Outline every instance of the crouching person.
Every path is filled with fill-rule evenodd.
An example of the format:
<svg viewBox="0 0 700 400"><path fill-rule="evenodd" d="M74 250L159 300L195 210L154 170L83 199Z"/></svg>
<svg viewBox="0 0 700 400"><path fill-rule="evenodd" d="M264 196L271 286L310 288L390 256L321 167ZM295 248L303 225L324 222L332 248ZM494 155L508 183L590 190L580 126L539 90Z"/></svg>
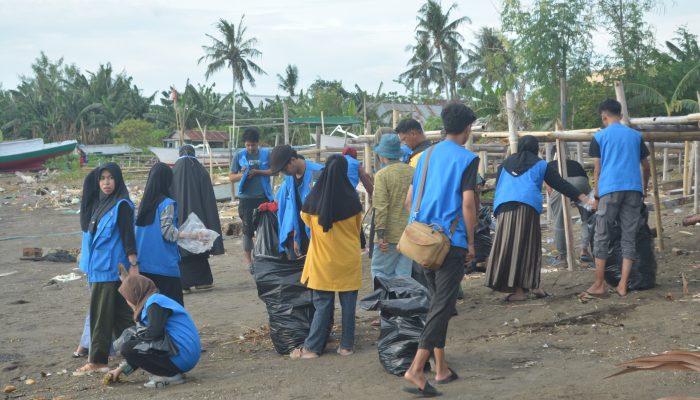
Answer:
<svg viewBox="0 0 700 400"><path fill-rule="evenodd" d="M134 311L134 320L145 326L146 330L134 338L123 343L120 350L122 355L125 359L118 367L110 372L112 381L116 381L121 374L128 375L136 369L141 368L152 374L151 378L144 386L148 388L158 388L183 383L182 373L189 371L196 365L199 360L201 352L200 342L196 326L191 318L182 306L173 300L159 293L153 281L141 275L131 275L126 278L119 289L120 293ZM174 355L157 352L142 352L143 344L163 339L167 335L177 351Z"/></svg>

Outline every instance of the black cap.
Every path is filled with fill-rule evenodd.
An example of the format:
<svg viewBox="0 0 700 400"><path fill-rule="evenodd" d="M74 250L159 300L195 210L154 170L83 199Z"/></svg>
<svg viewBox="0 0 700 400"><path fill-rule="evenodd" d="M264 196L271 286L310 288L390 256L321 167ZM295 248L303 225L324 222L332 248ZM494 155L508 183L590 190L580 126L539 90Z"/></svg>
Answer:
<svg viewBox="0 0 700 400"><path fill-rule="evenodd" d="M280 145L273 148L271 152L270 159L270 170L272 174L276 174L280 172L289 161L292 157L296 156L296 151L289 145Z"/></svg>

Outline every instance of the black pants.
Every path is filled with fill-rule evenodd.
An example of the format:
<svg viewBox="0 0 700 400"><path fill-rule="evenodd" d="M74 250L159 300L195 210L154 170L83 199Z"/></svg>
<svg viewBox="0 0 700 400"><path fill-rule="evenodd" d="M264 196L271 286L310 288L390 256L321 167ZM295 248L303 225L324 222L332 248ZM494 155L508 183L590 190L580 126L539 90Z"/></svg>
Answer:
<svg viewBox="0 0 700 400"><path fill-rule="evenodd" d="M162 376L171 377L182 372L179 368L172 363L169 356L165 355L145 354L141 354L133 349L134 347L142 341L136 339L125 342L121 348L121 354L134 369L141 368L151 374L158 376Z"/></svg>
<svg viewBox="0 0 700 400"><path fill-rule="evenodd" d="M253 222L253 216L254 210L262 204L268 201L267 198L239 198L239 202L238 206L239 216L241 219L243 227L243 235L244 251L251 251L253 248L253 243L252 239L255 232L255 228Z"/></svg>
<svg viewBox="0 0 700 400"><path fill-rule="evenodd" d="M90 322L91 342L89 352L89 361L98 364L107 364L113 338L119 337L124 329L133 325L133 313L118 290L122 282L97 282L92 283L90 307Z"/></svg>
<svg viewBox="0 0 700 400"><path fill-rule="evenodd" d="M451 246L440 270L425 272L429 290L431 295L430 307L426 319L426 324L421 334L418 348L430 350L437 348L441 349L445 347L448 324L456 305L456 301L460 285L464 275L464 264L466 256L466 249L458 247Z"/></svg>
<svg viewBox="0 0 700 400"><path fill-rule="evenodd" d="M175 301L184 307L183 291L180 277L172 277L161 275L141 272L143 273L140 274L152 280L161 294L166 296Z"/></svg>

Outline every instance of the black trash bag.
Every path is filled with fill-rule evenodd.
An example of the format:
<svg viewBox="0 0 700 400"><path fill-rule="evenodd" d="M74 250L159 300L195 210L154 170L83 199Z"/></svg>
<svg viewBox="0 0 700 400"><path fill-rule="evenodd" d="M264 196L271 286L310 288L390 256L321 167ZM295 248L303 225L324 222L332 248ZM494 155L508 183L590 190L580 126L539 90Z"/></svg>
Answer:
<svg viewBox="0 0 700 400"><path fill-rule="evenodd" d="M648 217L649 213L647 207L643 204L640 211L639 224L636 236L636 258L629 276L628 285L628 290L646 290L655 287L657 264L654 249L654 240L651 230L648 225ZM605 270L605 279L608 284L612 286L618 286L621 276L622 257L621 250L621 229L618 220L609 227L611 234L611 241L609 247ZM595 251L593 238L595 233L595 229L597 214L593 214L588 220L588 224L591 240L591 246Z"/></svg>
<svg viewBox="0 0 700 400"><path fill-rule="evenodd" d="M425 319L430 303L429 291L422 285L410 277L379 278L378 276L375 280L375 285L378 289L368 296L360 301L360 306L367 311L380 310L381 324L380 336L377 345L380 363L388 373L399 376L404 374L410 366L417 351L420 335L425 325ZM426 362L426 369L430 370L430 365Z"/></svg>
<svg viewBox="0 0 700 400"><path fill-rule="evenodd" d="M482 262L489 258L492 245L491 227L492 221L492 211L490 207L482 206L481 205L478 217L478 222L475 231L475 262Z"/></svg>
<svg viewBox="0 0 700 400"><path fill-rule="evenodd" d="M280 260L282 256L278 249L278 244L279 240L278 235L279 230L278 226L277 213L270 211L261 211L255 208L253 215L253 225L256 231L255 235L254 254L255 258Z"/></svg>
<svg viewBox="0 0 700 400"><path fill-rule="evenodd" d="M276 351L280 354L288 354L293 350L303 344L309 333L311 322L315 311L312 300L312 291L300 282L305 259L288 260L282 259L274 260L269 257L260 257L256 256L254 263L254 274L259 297L266 305L269 318L270 336Z"/></svg>

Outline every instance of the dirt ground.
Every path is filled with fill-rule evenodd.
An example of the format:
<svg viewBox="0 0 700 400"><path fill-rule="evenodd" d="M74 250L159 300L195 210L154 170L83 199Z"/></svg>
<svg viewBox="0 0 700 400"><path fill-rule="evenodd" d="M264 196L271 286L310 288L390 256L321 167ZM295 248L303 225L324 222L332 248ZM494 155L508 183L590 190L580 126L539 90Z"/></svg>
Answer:
<svg viewBox="0 0 700 400"><path fill-rule="evenodd" d="M78 205L67 203L58 209L35 191L38 184L19 185L15 175L2 174L0 182L0 258L0 387L13 384L18 389L10 394L0 394L0 399L112 399L135 398L172 399L301 399L412 398L402 392L403 379L385 373L379 363L375 343L380 332L369 325L375 314L358 310L356 355L342 358L334 353L337 343L331 343L321 359L297 361L276 354L267 338L244 333L267 324L265 305L258 299L254 281L243 265L240 240L225 238L226 255L211 258L216 290L185 296L185 304L200 330L204 352L198 366L187 374L187 384L156 391L142 388L147 376L140 371L127 378L129 382L104 387L99 376L74 377L69 373L85 361L70 358L79 341L89 297L85 279L45 286L52 277L75 272L75 264L21 261L22 247L73 248L80 247ZM700 298L692 299L700 290L700 227L680 227L680 219L691 212L687 205L678 212L665 210L667 252L657 253L659 265L656 289L632 293L626 298L611 297L582 304L575 297L594 279L592 270L554 271L542 274L543 287L554 296L545 299L513 304L502 302L503 295L484 288L482 275L471 275L464 280L465 298L458 305L459 315L451 320L446 351L450 365L462 378L440 389L447 398L476 399L654 399L674 395L700 395L700 374L687 372L640 372L609 379L603 378L619 370L615 365L623 360L673 349L697 350L700 345ZM362 298L371 292L369 265L365 256ZM688 277L689 294L683 297L680 273ZM690 252L677 256L669 250L673 247ZM64 185L49 181L40 183L63 189Z"/></svg>

